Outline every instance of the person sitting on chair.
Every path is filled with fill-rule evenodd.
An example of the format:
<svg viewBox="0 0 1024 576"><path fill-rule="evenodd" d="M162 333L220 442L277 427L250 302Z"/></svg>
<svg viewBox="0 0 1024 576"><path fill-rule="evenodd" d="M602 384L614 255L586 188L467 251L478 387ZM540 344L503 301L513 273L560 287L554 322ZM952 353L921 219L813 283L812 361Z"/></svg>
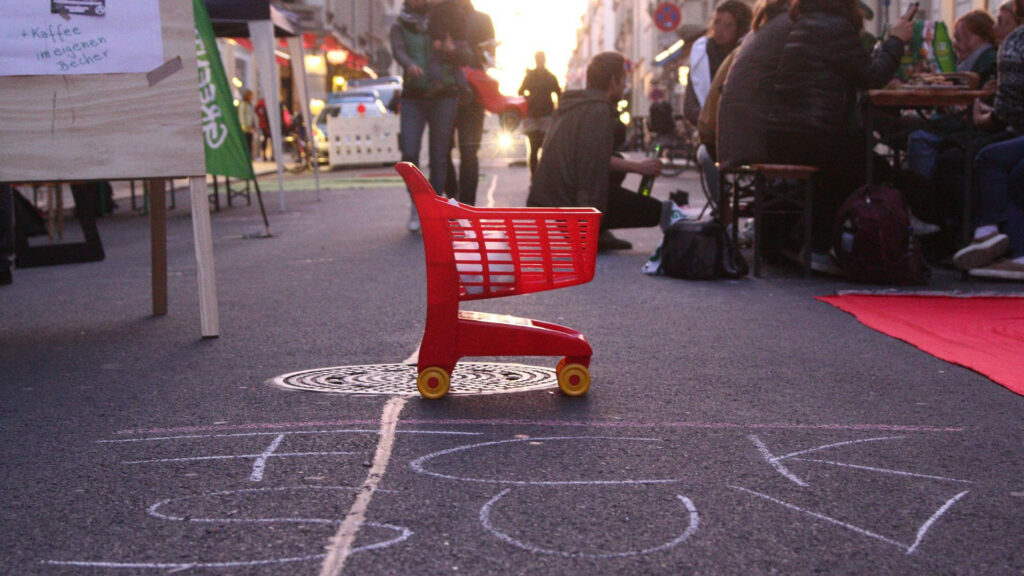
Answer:
<svg viewBox="0 0 1024 576"><path fill-rule="evenodd" d="M623 94L626 84L625 57L618 52L604 52L593 57L587 67L586 89L565 91L543 145L544 152L533 175L527 205L542 207L595 207L603 212L599 245L600 250L630 249L631 244L612 235L610 229L661 225L666 228L676 204L635 193L611 182L612 173L636 173L655 177L661 173L661 162L654 157L635 162L613 155L616 148L616 104Z"/></svg>

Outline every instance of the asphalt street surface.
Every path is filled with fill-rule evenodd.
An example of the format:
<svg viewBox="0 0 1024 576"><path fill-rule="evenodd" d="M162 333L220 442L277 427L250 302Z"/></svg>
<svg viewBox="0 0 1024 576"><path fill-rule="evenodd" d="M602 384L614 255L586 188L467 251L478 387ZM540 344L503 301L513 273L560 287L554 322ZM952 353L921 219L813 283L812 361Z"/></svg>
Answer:
<svg viewBox="0 0 1024 576"><path fill-rule="evenodd" d="M105 262L16 270L14 284L0 289L0 573L13 575L280 574L1024 574L1024 399L983 377L869 329L816 297L864 287L825 277L801 278L796 268L769 268L764 278L697 283L642 275L639 268L661 240L654 229L623 231L633 250L599 255L594 281L562 290L467 303L464 308L562 323L586 334L594 349L591 390L579 399L561 395L549 374L559 358L474 358L477 377L504 373L512 384L541 374L539 386L502 393L453 394L433 402L402 392L379 395L287 390L270 382L287 374L347 366L365 380L385 379L416 353L425 321L426 294L422 238L406 231L409 200L389 167L371 167L323 173L325 188L318 201L309 174L287 176L286 211L280 212L275 177L261 180L274 237L256 238L264 228L255 202L212 215L221 336L201 340L188 193L179 191L168 221L170 314L151 316L148 221L126 207L100 222ZM478 204L522 207L526 197L528 169L492 159L484 165ZM1020 285L971 282L940 268L929 291L1015 292ZM683 187L700 200L694 173L656 181L656 197Z"/></svg>

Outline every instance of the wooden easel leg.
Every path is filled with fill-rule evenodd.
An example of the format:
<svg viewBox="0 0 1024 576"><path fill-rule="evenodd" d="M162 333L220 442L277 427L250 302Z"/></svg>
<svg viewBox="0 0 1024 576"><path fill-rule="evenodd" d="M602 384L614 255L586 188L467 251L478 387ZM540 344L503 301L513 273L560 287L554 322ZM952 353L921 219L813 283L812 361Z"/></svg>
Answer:
<svg viewBox="0 0 1024 576"><path fill-rule="evenodd" d="M189 182L192 210L192 219L195 245L200 308L202 338L214 338L219 336L219 320L216 289L209 202L205 175L198 177L190 177Z"/></svg>
<svg viewBox="0 0 1024 576"><path fill-rule="evenodd" d="M153 315L166 315L168 311L167 241L167 218L165 188L165 183L161 180L146 180L146 187L149 199L151 240L151 267Z"/></svg>

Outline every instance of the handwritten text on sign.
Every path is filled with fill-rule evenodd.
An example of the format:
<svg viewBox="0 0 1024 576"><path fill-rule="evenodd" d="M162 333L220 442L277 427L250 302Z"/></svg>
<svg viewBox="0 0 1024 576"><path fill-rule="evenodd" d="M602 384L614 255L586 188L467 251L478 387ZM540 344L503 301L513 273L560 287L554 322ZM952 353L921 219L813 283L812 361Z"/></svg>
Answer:
<svg viewBox="0 0 1024 576"><path fill-rule="evenodd" d="M0 76L126 73L145 73L161 65L164 61L158 0L107 0L103 14L89 16L70 12L53 13L49 2L26 2L22 0L0 0Z"/></svg>

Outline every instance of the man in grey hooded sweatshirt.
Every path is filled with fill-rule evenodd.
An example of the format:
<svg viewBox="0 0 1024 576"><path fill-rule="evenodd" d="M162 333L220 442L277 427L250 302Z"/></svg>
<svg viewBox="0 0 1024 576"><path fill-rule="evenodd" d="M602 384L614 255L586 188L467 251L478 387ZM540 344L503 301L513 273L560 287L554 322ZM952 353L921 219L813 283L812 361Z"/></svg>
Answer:
<svg viewBox="0 0 1024 576"><path fill-rule="evenodd" d="M660 161L654 158L634 162L615 155L617 118L615 105L622 96L626 84L625 57L617 52L605 52L594 56L588 65L586 89L567 91L559 101L559 106L542 146L542 155L532 178L527 205L543 207L595 207L602 211L599 250L631 249L631 244L612 235L610 229L667 225L674 205L671 201L662 201L627 190L613 180L629 172L656 177L661 171Z"/></svg>

